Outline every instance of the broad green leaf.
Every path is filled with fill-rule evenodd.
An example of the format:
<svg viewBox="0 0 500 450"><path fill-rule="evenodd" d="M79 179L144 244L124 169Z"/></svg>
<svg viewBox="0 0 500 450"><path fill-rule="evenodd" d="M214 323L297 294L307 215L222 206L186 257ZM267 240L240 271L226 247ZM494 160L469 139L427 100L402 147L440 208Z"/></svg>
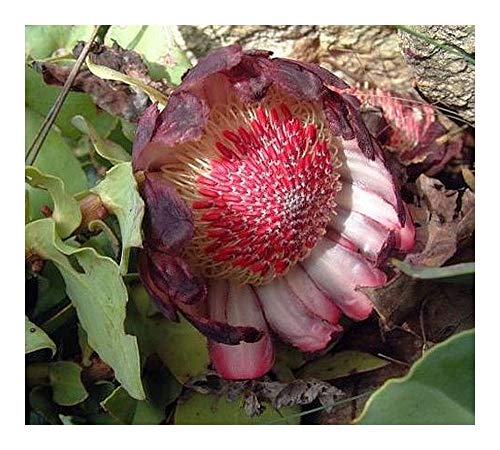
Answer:
<svg viewBox="0 0 500 450"><path fill-rule="evenodd" d="M79 115L85 117L87 121L91 123L100 136L107 137L112 130L116 125L118 119L112 116L96 106L88 94L79 92L70 92L67 96L61 109L57 116L55 124L60 130L63 135L73 139L79 139L82 135L81 131L71 124L71 120L74 116ZM60 87L46 85L43 81L41 75L30 67L26 66L25 73L25 98L26 106L40 114L42 118L46 116L60 92ZM51 158L56 158L53 154Z"/></svg>
<svg viewBox="0 0 500 450"><path fill-rule="evenodd" d="M88 397L88 393L85 388L81 380L81 372L82 368L76 363L65 361L61 361L59 362L49 363L49 377L53 392L53 398L54 402L62 406L68 406L75 405L82 402Z"/></svg>
<svg viewBox="0 0 500 450"><path fill-rule="evenodd" d="M31 408L45 420L48 424L62 424L58 414L59 407L53 402L51 388L48 386L36 386L29 392L29 401Z"/></svg>
<svg viewBox="0 0 500 450"><path fill-rule="evenodd" d="M129 50L134 50L142 56L148 66L151 77L156 80L166 78L172 83L176 85L180 84L182 75L191 67L191 65L185 53L181 48L182 38L176 26L169 25L153 26L123 26L113 25L109 29L104 42L109 45L116 41L122 47Z"/></svg>
<svg viewBox="0 0 500 450"><path fill-rule="evenodd" d="M45 174L55 176L59 178L63 181L65 189L68 194L73 194L85 190L88 186L86 176L80 165L79 161L65 142L57 130L53 128L49 132L39 152L34 164L35 167ZM43 217L39 210L45 205L53 206L52 198L47 192L27 186L29 194L30 202L30 215L32 220L38 218ZM25 127L26 151L31 144L43 121L43 117L31 108L27 108L25 112Z"/></svg>
<svg viewBox="0 0 500 450"><path fill-rule="evenodd" d="M47 334L40 328L31 322L25 316L25 353L31 353L41 349L47 348L52 351L52 357L56 352L56 346Z"/></svg>
<svg viewBox="0 0 500 450"><path fill-rule="evenodd" d="M100 256L93 248L76 248L63 242L56 234L54 221L50 219L42 219L26 225L26 247L43 258L52 261L59 269L65 281L68 295L76 309L81 324L87 333L89 345L98 353L102 360L112 367L117 379L134 398L143 399L144 395L140 375L139 355L136 337L125 334L124 325L128 295L117 265L112 259Z"/></svg>
<svg viewBox="0 0 500 450"><path fill-rule="evenodd" d="M133 78L120 72L114 70L106 66L96 65L87 57L86 64L89 70L95 75L101 79L119 81L144 91L153 102L157 102L161 108L165 107L167 99L162 93L148 85L139 79Z"/></svg>
<svg viewBox="0 0 500 450"><path fill-rule="evenodd" d="M206 338L187 321L182 318L178 323L170 321L159 314L149 316L150 299L142 286L138 286L132 290L131 297L133 301L129 309L129 315L127 322L131 327L135 335L137 335L143 356L156 353L174 376L182 384L191 378L205 373L209 362Z"/></svg>
<svg viewBox="0 0 500 450"><path fill-rule="evenodd" d="M305 359L304 354L297 349L281 342L276 342L276 361L273 367L272 371L277 377L278 381L285 382L290 382L294 380L295 376L292 370L296 370L305 363Z"/></svg>
<svg viewBox="0 0 500 450"><path fill-rule="evenodd" d="M267 424L285 417L293 415L300 411L300 407L291 407L283 408L278 411L270 405L266 405L266 408L262 414L258 416L251 417L246 414L243 408L243 402L241 398L230 401L225 396L219 397L195 393L186 401L178 403L175 413L175 424L192 425L260 425ZM286 424L298 424L300 419L296 417L290 417L289 419L279 423Z"/></svg>
<svg viewBox="0 0 500 450"><path fill-rule="evenodd" d="M122 387L117 388L102 404L103 408L120 422L124 424L146 425L151 424L151 425L158 424L165 419L165 412L166 406L176 399L180 394L182 390L182 386L176 381L168 371L162 368L162 370L148 373L144 377L144 382L147 400L139 401L130 397Z"/></svg>
<svg viewBox="0 0 500 450"><path fill-rule="evenodd" d="M123 162L127 162L131 160L130 154L124 150L121 146L111 140L102 138L91 124L83 117L78 115L71 120L71 123L83 133L89 136L90 140L96 151L99 155L114 164L117 164Z"/></svg>
<svg viewBox="0 0 500 450"><path fill-rule="evenodd" d="M458 424L474 424L474 330L467 330L433 347L419 360L412 367L406 376L398 379L389 380L370 397L362 413L356 422L362 424Z"/></svg>
<svg viewBox="0 0 500 450"><path fill-rule="evenodd" d="M29 166L25 168L25 173L27 181L32 187L41 188L47 190L53 199L54 208L51 216L56 223L56 227L59 234L63 239L68 236L79 226L82 217L78 202L70 195L66 191L63 181L59 178L42 172L35 167Z"/></svg>
<svg viewBox="0 0 500 450"><path fill-rule="evenodd" d="M454 282L473 281L475 272L475 262L465 263L461 263L449 266L433 268L431 267L417 267L402 261L392 258L390 261L396 268L412 278L419 279L433 280L447 282Z"/></svg>
<svg viewBox="0 0 500 450"><path fill-rule="evenodd" d="M122 163L117 165L108 171L105 178L95 187L91 191L99 196L101 200L107 209L117 216L121 232L122 250L120 268L122 274L127 274L129 252L131 247L142 247L141 225L144 214L144 203L138 192L137 182L134 177L130 163Z"/></svg>
<svg viewBox="0 0 500 450"><path fill-rule="evenodd" d="M122 424L127 424L158 425L165 417L165 412L162 408L147 401L139 401L130 397L122 387L118 387L102 404L104 409Z"/></svg>
<svg viewBox="0 0 500 450"><path fill-rule="evenodd" d="M25 52L27 57L36 60L45 59L53 56L55 52L59 55L71 55L74 47L78 41L85 41L90 38L95 27L91 25L68 26L68 25L57 26L51 25L27 25L25 28Z"/></svg>
<svg viewBox="0 0 500 450"><path fill-rule="evenodd" d="M331 380L355 374L374 370L386 366L390 362L374 356L368 353L347 350L330 355L325 356L306 365L298 374L298 378L313 378L321 380Z"/></svg>
<svg viewBox="0 0 500 450"><path fill-rule="evenodd" d="M33 313L35 317L45 314L64 300L66 296L66 292L64 280L56 267L50 261L46 261L42 270L38 277L38 295L35 307Z"/></svg>

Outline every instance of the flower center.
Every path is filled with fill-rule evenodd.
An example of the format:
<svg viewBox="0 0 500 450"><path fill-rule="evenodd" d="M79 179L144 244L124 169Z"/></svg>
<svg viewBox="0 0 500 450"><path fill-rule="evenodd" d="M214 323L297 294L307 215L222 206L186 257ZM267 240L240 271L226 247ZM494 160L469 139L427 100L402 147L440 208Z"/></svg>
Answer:
<svg viewBox="0 0 500 450"><path fill-rule="evenodd" d="M338 164L325 133L315 122L293 114L283 102L275 105L263 105L252 111L231 112L233 119L240 114L239 121L219 120L218 128L209 141L210 152L202 152L207 143L197 147L195 157L186 152L178 157L188 169L178 172L179 165L163 169L177 181L181 194L192 206L195 217L195 235L187 253L188 260L206 276L228 278L244 283L261 284L283 274L296 263L306 257L324 233L334 211L335 205L334 197L340 188L339 176L335 169Z"/></svg>

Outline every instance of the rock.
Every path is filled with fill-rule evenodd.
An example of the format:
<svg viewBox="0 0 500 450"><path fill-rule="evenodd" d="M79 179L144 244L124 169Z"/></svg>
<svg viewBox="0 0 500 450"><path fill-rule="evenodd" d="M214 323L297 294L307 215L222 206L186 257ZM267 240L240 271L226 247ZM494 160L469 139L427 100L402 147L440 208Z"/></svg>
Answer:
<svg viewBox="0 0 500 450"><path fill-rule="evenodd" d="M460 55L460 52L473 58L475 51L475 26L442 26L434 25L432 26L413 26L409 28L415 32L456 49L456 51L451 51L438 47L433 43L402 30L398 31L404 58L415 75L418 88L428 101L439 103L455 111L465 120L474 123L475 119L475 66Z"/></svg>
<svg viewBox="0 0 500 450"><path fill-rule="evenodd" d="M410 89L413 76L401 55L397 33L394 28L385 26L306 26L302 25L242 26L212 26L179 26L180 31L186 43L187 48L195 58L202 56L212 48L230 44L239 43L245 48L259 48L273 51L275 56L299 59L319 64L332 71L353 85L367 83L386 89L405 91Z"/></svg>

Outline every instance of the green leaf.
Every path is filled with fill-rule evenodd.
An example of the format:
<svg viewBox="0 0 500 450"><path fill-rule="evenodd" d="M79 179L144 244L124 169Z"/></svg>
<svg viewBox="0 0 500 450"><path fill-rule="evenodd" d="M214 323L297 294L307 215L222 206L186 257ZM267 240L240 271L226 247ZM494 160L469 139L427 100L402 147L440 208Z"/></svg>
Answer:
<svg viewBox="0 0 500 450"><path fill-rule="evenodd" d="M269 423L297 413L301 409L297 407L291 407L283 408L278 411L268 404L262 415L251 417L246 414L243 408L243 399L239 398L233 401L229 401L225 396L219 397L194 393L187 401L179 402L175 412L175 424L192 425L261 425ZM300 419L296 417L290 417L288 420L279 423L288 424L298 424Z"/></svg>
<svg viewBox="0 0 500 450"><path fill-rule="evenodd" d="M137 124L129 122L123 119L121 119L121 123L122 131L123 135L131 142L133 142L135 138L136 128L137 128Z"/></svg>
<svg viewBox="0 0 500 450"><path fill-rule="evenodd" d="M74 47L79 40L86 41L90 38L94 29L93 25L71 26L66 25L60 26L34 25L29 25L25 27L25 52L27 57L36 60L44 59L53 56L56 51L58 55L71 55Z"/></svg>
<svg viewBox="0 0 500 450"><path fill-rule="evenodd" d="M101 404L105 399L111 395L116 388L115 384L109 381L101 380L88 386L89 395L87 399L78 406L84 414L88 416L98 414L102 412Z"/></svg>
<svg viewBox="0 0 500 450"><path fill-rule="evenodd" d="M398 270L415 279L420 279L433 280L445 282L465 282L474 280L475 268L475 262L457 264L449 266L433 268L431 267L416 267L403 261L392 258L390 261Z"/></svg>
<svg viewBox="0 0 500 450"><path fill-rule="evenodd" d="M41 272L38 277L38 295L35 307L33 313L35 317L45 314L65 299L66 295L65 283L60 273L54 265L50 261L46 261Z"/></svg>
<svg viewBox="0 0 500 450"><path fill-rule="evenodd" d="M128 295L117 265L112 259L100 256L93 248L76 248L66 244L56 235L54 220L44 219L26 225L26 247L43 258L52 261L59 269L65 281L68 295L76 309L81 324L87 333L89 345L98 353L102 360L112 367L118 380L134 398L143 399L144 395L140 375L139 355L136 337L125 334L124 325Z"/></svg>
<svg viewBox="0 0 500 450"><path fill-rule="evenodd" d="M63 181L59 178L42 172L38 169L31 166L25 168L26 178L30 186L47 190L53 199L54 208L51 216L56 223L56 227L57 231L62 238L69 236L79 225L82 217L78 202L70 195L66 191Z"/></svg>
<svg viewBox="0 0 500 450"><path fill-rule="evenodd" d="M59 132L53 128L49 132L33 165L45 174L55 176L59 178L63 181L65 189L68 194L74 194L88 188L87 180L78 160L71 150L63 140ZM39 210L46 204L52 207L52 200L50 196L47 192L27 186L30 199L30 216L32 220L38 218L43 217ZM32 142L43 121L43 117L31 108L25 110L26 151Z"/></svg>
<svg viewBox="0 0 500 450"><path fill-rule="evenodd" d="M90 140L96 151L99 155L114 164L117 164L123 162L129 162L131 158L130 154L119 145L111 140L102 138L91 124L82 116L78 115L71 120L71 123L83 133L89 136Z"/></svg>
<svg viewBox="0 0 500 450"><path fill-rule="evenodd" d="M30 193L26 188L25 193L25 224L31 221L30 206Z"/></svg>
<svg viewBox="0 0 500 450"><path fill-rule="evenodd" d="M85 246L94 248L101 255L110 257L115 260L119 259L121 251L120 249L121 245L120 242L111 226L101 220L97 219L89 222L88 227L89 231L98 233L86 242Z"/></svg>
<svg viewBox="0 0 500 450"><path fill-rule="evenodd" d="M29 401L31 408L47 422L51 424L62 424L58 414L58 407L52 400L51 388L48 386L36 386L29 392Z"/></svg>
<svg viewBox="0 0 500 450"><path fill-rule="evenodd" d="M99 196L101 200L107 209L117 216L118 221L120 225L122 245L120 268L122 274L127 274L129 252L131 247L142 247L142 241L141 226L144 213L144 203L138 192L137 182L134 177L130 163L122 163L117 165L108 171L105 178L95 187L91 191Z"/></svg>
<svg viewBox="0 0 500 450"><path fill-rule="evenodd" d="M280 382L292 382L296 377L292 371L297 369L305 363L305 359L304 354L297 349L281 342L276 342L276 361L273 367L272 371Z"/></svg>
<svg viewBox="0 0 500 450"><path fill-rule="evenodd" d="M81 131L71 124L71 120L74 116L79 115L85 117L87 121L91 123L100 136L107 137L116 125L118 119L105 112L94 104L89 94L78 92L70 92L67 96L61 109L57 116L55 123L63 135L73 139L79 139L82 135ZM30 67L26 66L25 71L25 98L26 106L41 115L42 119L46 116L53 105L60 92L60 88L53 86L46 85L43 81L41 75ZM51 158L56 158L53 154Z"/></svg>
<svg viewBox="0 0 500 450"><path fill-rule="evenodd" d="M406 376L398 379L389 380L370 397L362 413L356 422L362 424L457 424L474 424L474 330L467 330L433 347L419 360L412 367Z"/></svg>
<svg viewBox="0 0 500 450"><path fill-rule="evenodd" d="M41 349L47 348L52 351L52 357L56 352L56 346L47 334L40 328L31 322L25 316L25 353L31 353Z"/></svg>
<svg viewBox="0 0 500 450"><path fill-rule="evenodd" d="M331 380L355 374L374 370L386 366L390 362L374 356L368 353L346 350L332 355L328 355L312 362L306 365L298 374L298 378L313 378L321 380Z"/></svg>
<svg viewBox="0 0 500 450"><path fill-rule="evenodd" d="M182 38L176 26L167 25L155 26L117 26L115 25L110 27L106 36L105 41L106 45L111 45L115 41L122 47L129 50L134 50L142 56L148 66L151 77L155 80L159 80L165 78L175 85L180 84L182 75L191 67L191 65L185 53L180 47Z"/></svg>
<svg viewBox="0 0 500 450"><path fill-rule="evenodd" d="M137 286L131 292L132 303L129 309L129 315L127 323L138 337L142 355L146 356L155 352L179 382L183 384L191 378L201 375L206 372L209 361L206 339L199 331L183 318L178 323L169 321L160 314L149 316L148 312L151 302L146 292L142 286Z"/></svg>
<svg viewBox="0 0 500 450"><path fill-rule="evenodd" d="M121 423L126 424L132 424L153 425L158 424L165 419L165 412L166 406L178 397L182 390L182 385L176 382L170 373L163 368L163 370L152 372L145 376L144 379L147 400L139 401L130 397L122 387L117 388L102 404L104 409Z"/></svg>
<svg viewBox="0 0 500 450"><path fill-rule="evenodd" d="M102 404L104 409L122 424L158 425L165 417L165 411L147 401L139 401L130 397L122 387L118 387Z"/></svg>
<svg viewBox="0 0 500 450"><path fill-rule="evenodd" d="M119 81L131 86L138 88L145 92L151 100L153 102L157 102L162 109L166 106L167 98L162 93L138 79L131 77L108 67L95 64L87 57L86 64L91 73L104 80L110 80Z"/></svg>
<svg viewBox="0 0 500 450"><path fill-rule="evenodd" d="M86 423L85 419L75 416L69 416L61 414L59 414L59 417L62 422L63 425L81 425L86 424Z"/></svg>
<svg viewBox="0 0 500 450"><path fill-rule="evenodd" d="M54 402L62 406L71 406L82 402L88 397L88 393L85 388L81 380L81 374L82 368L76 363L65 361L61 361L59 362L49 363L49 377L53 392L53 398Z"/></svg>

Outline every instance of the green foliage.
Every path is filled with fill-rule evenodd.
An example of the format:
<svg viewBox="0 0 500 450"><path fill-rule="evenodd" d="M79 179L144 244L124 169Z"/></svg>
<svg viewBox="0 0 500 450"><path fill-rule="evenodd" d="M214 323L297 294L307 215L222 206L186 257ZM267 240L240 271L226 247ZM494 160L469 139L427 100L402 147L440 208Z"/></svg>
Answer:
<svg viewBox="0 0 500 450"><path fill-rule="evenodd" d="M59 129L62 135L72 139L79 139L83 134L70 122L74 116L81 115L90 123L101 136L107 137L116 125L117 119L96 106L89 95L85 93L75 92L70 92L66 98L62 108L56 119L55 124ZM41 116L45 117L55 101L60 92L60 88L44 84L41 75L31 68L27 66L25 70L25 94L26 106L36 112Z"/></svg>
<svg viewBox="0 0 500 450"><path fill-rule="evenodd" d="M81 213L78 203L71 195L67 193L63 182L60 178L46 174L34 167L26 167L25 172L27 180L30 186L44 189L48 191L52 198L54 206L51 216L56 223L56 228L59 235L64 238L70 235L79 225L81 221Z"/></svg>
<svg viewBox="0 0 500 450"><path fill-rule="evenodd" d="M60 271L65 281L68 295L76 309L81 324L87 333L90 346L98 353L103 360L113 368L116 377L134 398L143 399L144 394L140 377L139 355L136 338L125 333L124 328L126 305L128 298L127 291L120 274L118 265L109 258L101 256L92 248L76 248L64 243L56 233L55 222L51 219L42 219L26 225L26 247L43 258L52 261Z"/></svg>
<svg viewBox="0 0 500 450"><path fill-rule="evenodd" d="M430 350L418 361L414 365L405 377L388 381L371 396L366 405L364 410L356 422L362 424L474 424L474 330L468 330L452 337L442 343L438 344Z"/></svg>
<svg viewBox="0 0 500 450"><path fill-rule="evenodd" d="M40 422L40 417L44 422L51 424L62 424L58 414L58 408L52 399L52 389L48 386L39 385L33 388L29 394L29 403L32 410L36 415L32 413L30 419L30 423L35 424Z"/></svg>
<svg viewBox="0 0 500 450"><path fill-rule="evenodd" d="M175 423L185 425L261 425L266 424L294 415L299 411L299 407L291 407L283 408L279 411L268 405L262 414L257 416L251 417L246 414L243 408L243 400L241 397L233 401L228 400L225 396L218 397L213 395L206 395L195 393L189 399L178 404L175 413ZM280 423L293 425L299 423L298 417L291 417Z"/></svg>
<svg viewBox="0 0 500 450"><path fill-rule="evenodd" d="M157 354L179 382L184 383L191 378L202 374L206 371L209 361L206 339L186 320L182 319L177 323L168 320L159 314L150 315L151 305L149 297L141 285L132 290L131 297L133 301L129 309L129 315L127 323L138 337L142 355Z"/></svg>
<svg viewBox="0 0 500 450"><path fill-rule="evenodd" d="M38 277L38 292L37 301L34 310L34 317L45 314L65 299L66 295L64 280L55 266L51 262L46 261L42 270Z"/></svg>
<svg viewBox="0 0 500 450"><path fill-rule="evenodd" d="M45 174L59 177L64 184L65 189L70 195L84 190L88 188L87 180L78 160L57 130L53 128L49 133L42 147L34 164L35 167ZM34 219L42 217L40 210L44 205L53 206L51 195L44 191L28 186L30 218ZM43 121L43 117L33 109L27 107L25 116L26 130L26 150L28 149Z"/></svg>
<svg viewBox="0 0 500 450"><path fill-rule="evenodd" d="M26 318L26 354L47 348L54 355L58 350L48 333L57 337L58 346L65 344L70 329L67 325L76 321L79 348L60 348L61 358L66 358L65 350L78 351L82 367L90 367L95 353L112 368L116 381L81 384L81 366L72 361L42 362L46 353L29 356L27 374L30 390L30 423L159 423L165 420L165 410L180 394L183 382L204 372L209 364L205 338L187 322L171 323L159 315L139 314L134 302L127 313L128 294L125 281L133 280L136 274L127 275L131 247L142 247L141 227L144 213L144 203L139 194L131 165L130 151L136 125L116 118L97 107L89 94L71 91L67 96L32 166L26 168L25 218L27 254L39 256L44 262L42 271L36 275L38 294L29 314L33 321L43 323L44 331ZM25 53L27 64L25 68L26 120L25 151L30 147L61 90L45 84L40 73L33 69L32 61L45 61L60 64L74 64L73 49L79 40L87 40L93 32L93 26L27 26ZM125 48L135 50L143 57L153 79L178 83L190 63L177 44L176 28L171 26L135 27L113 27L102 29L107 43L114 39ZM98 195L110 213L116 216L120 232L113 217L89 223L90 236L78 230L82 217L78 201L90 191ZM163 107L166 103L166 96L139 80L87 61L89 69L102 78L117 80L143 90ZM169 364L152 373L144 364L150 355ZM125 332L125 319L138 333L137 337ZM40 210L46 205L52 210L46 219ZM68 414L67 405L76 408ZM120 266L112 259L120 257ZM95 150L89 152L88 142Z"/></svg>
<svg viewBox="0 0 500 450"><path fill-rule="evenodd" d="M175 27L167 25L155 26L117 26L115 25L110 27L105 40L106 45L112 45L113 42L117 42L120 46L129 50L133 50L142 55L148 67L151 75L153 79L158 80L165 78L175 85L179 84L181 80L181 76L191 67L189 60L184 52L179 45L179 41L181 38L176 31Z"/></svg>
<svg viewBox="0 0 500 450"><path fill-rule="evenodd" d="M29 353L34 352L41 349L47 348L51 350L53 356L56 352L56 346L47 334L40 328L31 322L25 316L25 353Z"/></svg>
<svg viewBox="0 0 500 450"><path fill-rule="evenodd" d="M130 154L123 149L120 145L108 139L102 138L91 124L83 116L75 116L70 122L83 133L89 136L90 140L96 151L99 155L114 164L118 164L122 162L129 162L131 158Z"/></svg>
<svg viewBox="0 0 500 450"><path fill-rule="evenodd" d="M26 57L35 60L45 59L54 56L55 52L59 56L67 56L72 54L72 50L78 41L85 41L90 37L94 29L93 25L73 26L57 26L35 25L30 25L25 27L25 49Z"/></svg>
<svg viewBox="0 0 500 450"><path fill-rule="evenodd" d="M118 387L102 404L103 408L119 422L122 424L148 424L152 425L159 424L164 418L164 412L159 408L146 401L139 401L129 396L127 392L122 387Z"/></svg>
<svg viewBox="0 0 500 450"><path fill-rule="evenodd" d="M141 226L144 213L144 203L138 192L137 184L133 174L131 164L129 163L122 163L117 165L108 171L104 180L90 191L98 195L105 206L109 211L116 215L120 226L121 233L122 249L120 267L121 274L127 274L129 252L131 247L142 247L142 241Z"/></svg>
<svg viewBox="0 0 500 450"><path fill-rule="evenodd" d="M146 393L146 400L141 401L134 399L121 387L117 388L113 393L102 402L103 408L113 417L122 424L130 424L155 425L165 420L165 413L166 407L180 395L182 387L172 376L167 370L163 369L159 371L144 375L144 382Z"/></svg>
<svg viewBox="0 0 500 450"><path fill-rule="evenodd" d="M50 383L53 391L53 398L54 402L62 406L71 406L82 402L89 396L81 380L81 367L76 363L65 361L56 362L47 364Z"/></svg>
<svg viewBox="0 0 500 450"><path fill-rule="evenodd" d="M374 370L386 366L390 362L374 356L368 353L347 350L330 355L325 356L306 365L297 375L301 378L313 378L321 380L331 380L355 374Z"/></svg>

